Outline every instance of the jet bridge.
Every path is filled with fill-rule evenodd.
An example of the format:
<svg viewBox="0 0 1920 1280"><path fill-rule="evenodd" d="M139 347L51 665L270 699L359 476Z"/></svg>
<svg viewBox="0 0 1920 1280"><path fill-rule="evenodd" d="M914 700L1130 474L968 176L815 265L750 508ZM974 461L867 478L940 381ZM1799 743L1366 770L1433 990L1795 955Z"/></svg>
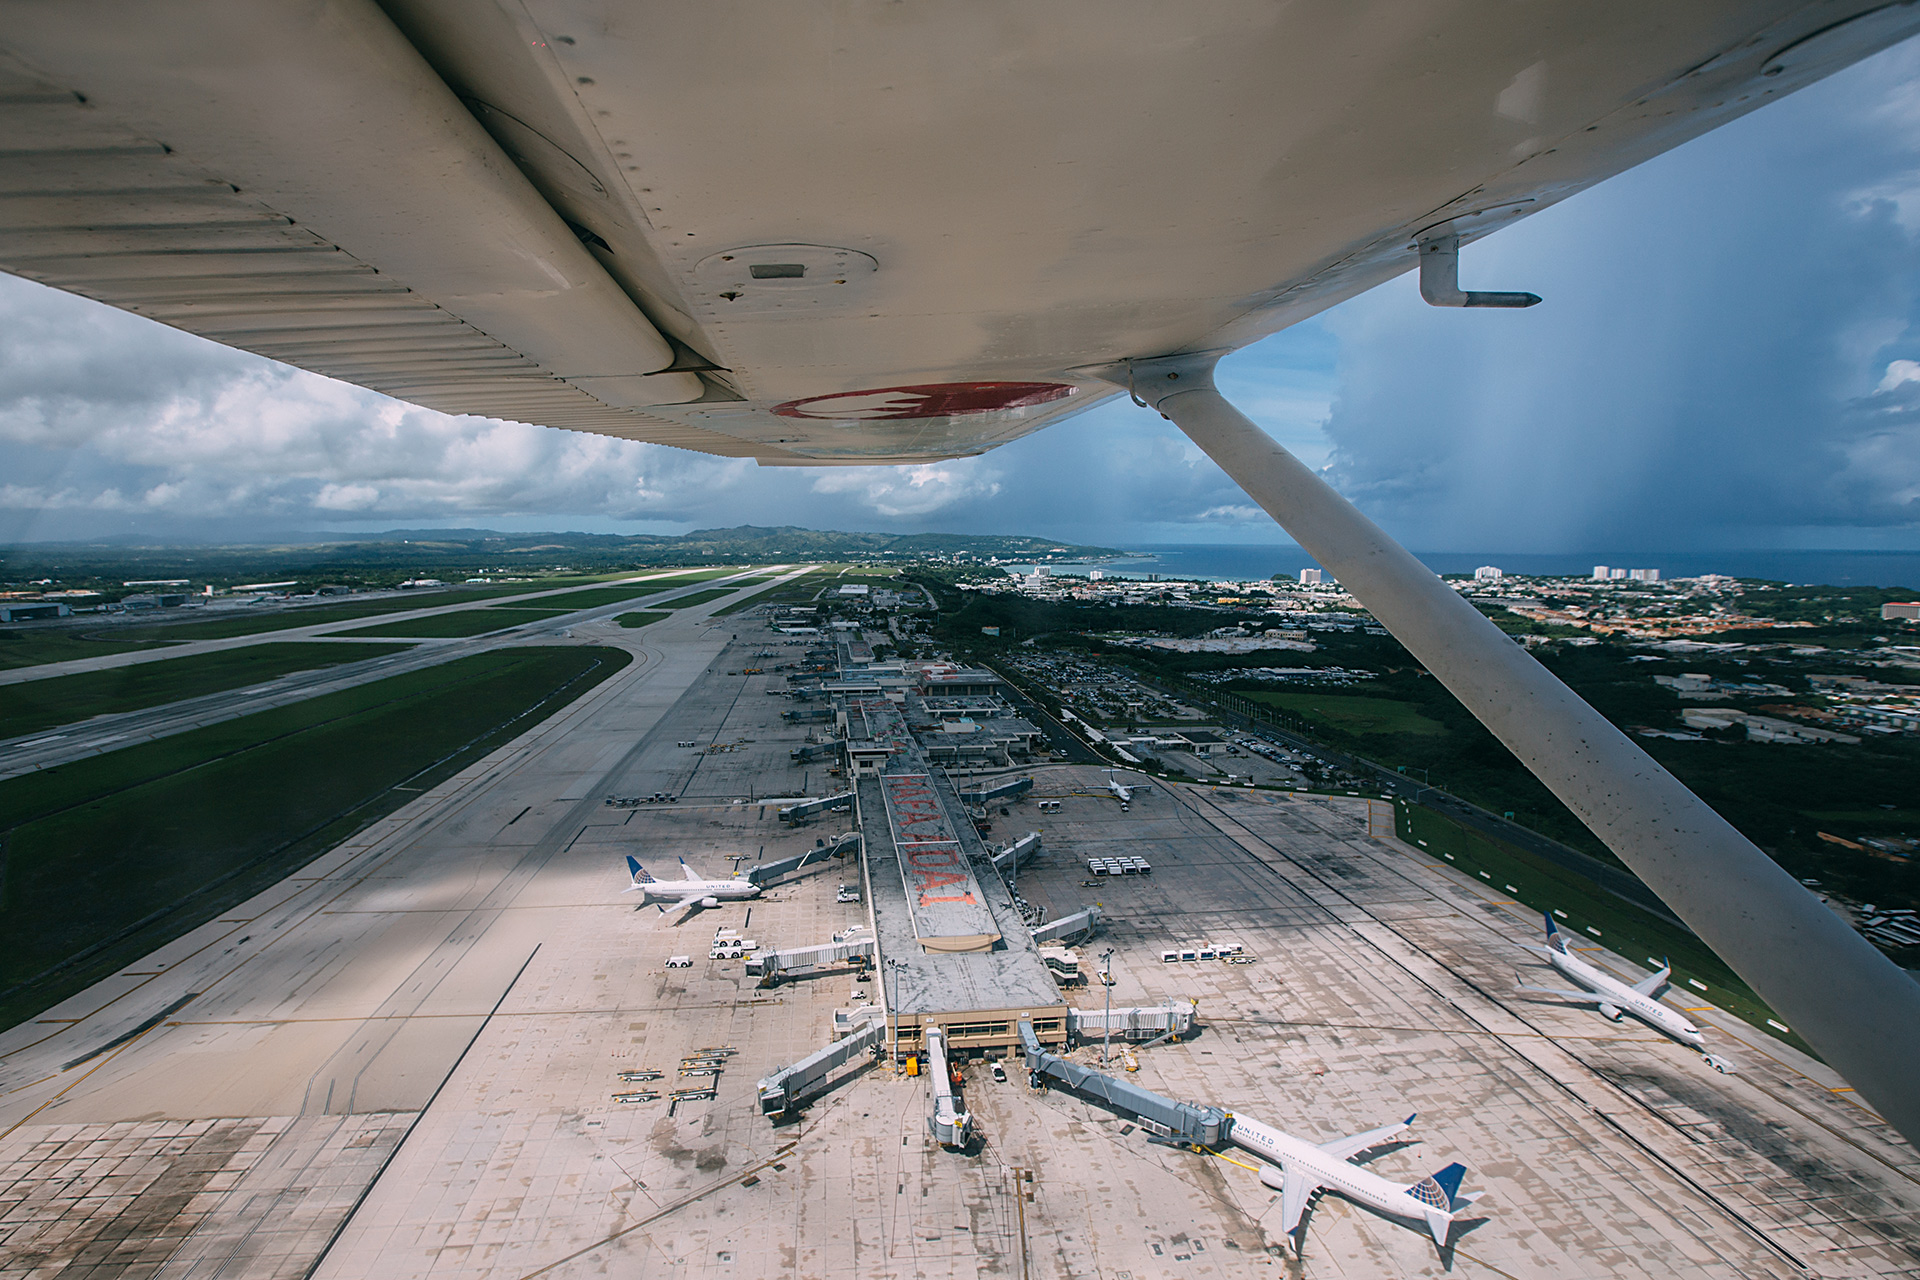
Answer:
<svg viewBox="0 0 1920 1280"><path fill-rule="evenodd" d="M790 758L797 763L820 757L838 753L841 744L837 741L806 743L791 749Z"/></svg>
<svg viewBox="0 0 1920 1280"><path fill-rule="evenodd" d="M778 811L779 819L784 823L795 825L817 814L851 807L853 803L853 793L847 792L835 796L809 799L781 807Z"/></svg>
<svg viewBox="0 0 1920 1280"><path fill-rule="evenodd" d="M758 951L748 958L745 968L747 975L761 977L763 985L772 986L803 971L835 965L853 963L872 964L876 944L870 937L800 948Z"/></svg>
<svg viewBox="0 0 1920 1280"><path fill-rule="evenodd" d="M778 1070L758 1082L758 1099L762 1113L771 1116L783 1115L797 1108L820 1087L830 1074L848 1062L877 1048L885 1040L886 1024L884 1019L876 1019L792 1065Z"/></svg>
<svg viewBox="0 0 1920 1280"><path fill-rule="evenodd" d="M959 798L965 805L981 805L1026 794L1032 790L1034 782L1031 776L1007 780L986 789L959 791Z"/></svg>
<svg viewBox="0 0 1920 1280"><path fill-rule="evenodd" d="M1037 832L1030 832L999 852L992 854L990 860L995 870L1004 873L1028 861L1040 852L1042 847L1041 835Z"/></svg>
<svg viewBox="0 0 1920 1280"><path fill-rule="evenodd" d="M929 1128L938 1143L947 1149L965 1147L973 1136L973 1120L969 1113L961 1110L953 1092L951 1070L947 1055L944 1030L937 1026L927 1026L923 1034L933 1097L933 1114L929 1120Z"/></svg>
<svg viewBox="0 0 1920 1280"><path fill-rule="evenodd" d="M1030 933L1037 944L1056 944L1069 945L1091 935L1097 930L1101 916L1098 906L1092 906L1082 911L1034 928Z"/></svg>
<svg viewBox="0 0 1920 1280"><path fill-rule="evenodd" d="M1073 1008L1069 1010L1069 1031L1081 1041L1097 1040L1107 1036L1125 1041L1138 1041L1183 1036L1191 1030L1196 1014L1196 1003L1189 999L1172 999L1161 1005L1117 1008L1109 1010Z"/></svg>
<svg viewBox="0 0 1920 1280"><path fill-rule="evenodd" d="M1231 1129L1231 1117L1219 1108L1176 1102L1144 1088L1066 1060L1042 1048L1028 1019L1023 1019L1018 1023L1031 1084L1042 1088L1047 1077L1055 1078L1076 1091L1097 1098L1133 1115L1159 1133L1187 1144L1214 1147L1225 1141Z"/></svg>
<svg viewBox="0 0 1920 1280"><path fill-rule="evenodd" d="M764 885L776 879L852 851L859 847L860 837L856 832L847 832L826 843L820 844L800 854L755 867L745 877L753 884Z"/></svg>

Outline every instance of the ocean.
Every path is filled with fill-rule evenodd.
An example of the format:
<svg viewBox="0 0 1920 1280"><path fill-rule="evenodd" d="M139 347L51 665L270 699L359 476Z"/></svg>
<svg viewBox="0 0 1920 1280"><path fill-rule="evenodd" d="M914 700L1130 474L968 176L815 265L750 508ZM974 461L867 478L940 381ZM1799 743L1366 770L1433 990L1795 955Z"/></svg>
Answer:
<svg viewBox="0 0 1920 1280"><path fill-rule="evenodd" d="M1913 588L1920 597L1920 551L1726 551L1658 553L1605 551L1573 554L1415 553L1436 573L1469 573L1481 566L1494 565L1511 574L1551 576L1588 575L1596 564L1630 568L1656 568L1664 579L1711 574L1775 580L1798 585L1872 586ZM1283 575L1290 577L1318 563L1294 545L1188 544L1123 548L1130 557L1102 563L1050 563L1054 572L1081 573L1097 568L1108 576L1142 578L1155 577L1243 581ZM1018 571L1030 571L1031 564L1007 566Z"/></svg>

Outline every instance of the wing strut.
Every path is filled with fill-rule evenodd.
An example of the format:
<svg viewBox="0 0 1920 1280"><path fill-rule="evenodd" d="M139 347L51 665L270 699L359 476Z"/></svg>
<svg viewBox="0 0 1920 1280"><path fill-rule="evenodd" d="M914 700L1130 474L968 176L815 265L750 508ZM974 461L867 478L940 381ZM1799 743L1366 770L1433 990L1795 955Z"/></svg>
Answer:
<svg viewBox="0 0 1920 1280"><path fill-rule="evenodd" d="M1212 384L1217 352L1126 362L1103 373L1175 423L1352 594L1729 965L1909 1140L1920 1144L1920 1093L1913 1064L1920 1061L1920 983L1915 982L1370 520L1229 403Z"/></svg>

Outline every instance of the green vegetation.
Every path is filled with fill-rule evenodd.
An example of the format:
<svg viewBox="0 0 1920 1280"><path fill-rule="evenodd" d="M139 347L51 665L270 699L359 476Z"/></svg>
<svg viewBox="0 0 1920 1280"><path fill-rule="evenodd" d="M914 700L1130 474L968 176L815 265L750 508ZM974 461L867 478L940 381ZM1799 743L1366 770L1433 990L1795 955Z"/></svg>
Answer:
<svg viewBox="0 0 1920 1280"><path fill-rule="evenodd" d="M173 642L160 640L135 641L84 636L71 629L63 627L14 630L0 630L0 670L100 657L113 654L163 647Z"/></svg>
<svg viewBox="0 0 1920 1280"><path fill-rule="evenodd" d="M516 649L482 654L0 783L0 1013L0 1027L13 1025L250 897L541 720L630 662L624 651L572 647Z"/></svg>
<svg viewBox="0 0 1920 1280"><path fill-rule="evenodd" d="M646 611L618 615L615 619L623 628L639 628L672 616L670 611Z"/></svg>
<svg viewBox="0 0 1920 1280"><path fill-rule="evenodd" d="M453 638L470 637L546 619L572 611L565 609L538 609L530 606L507 611L485 608L447 613L353 629L342 634L364 636L426 638Z"/></svg>
<svg viewBox="0 0 1920 1280"><path fill-rule="evenodd" d="M0 686L0 739L17 737L103 715L141 709L268 681L290 673L373 658L405 650L407 645L352 645L309 643L267 644Z"/></svg>
<svg viewBox="0 0 1920 1280"><path fill-rule="evenodd" d="M546 597L520 605L509 602L491 607L502 608L535 607L561 607L566 611L574 611L618 603L686 586L692 583L737 572L734 568L721 568L678 574L649 582L573 591L557 596Z"/></svg>
<svg viewBox="0 0 1920 1280"><path fill-rule="evenodd" d="M1887 603L1913 600L1912 588L1842 587L1827 585L1796 586L1751 583L1741 595L1739 605L1743 612L1780 621L1793 621L1842 626L1857 624L1865 628L1884 631L1887 624L1879 618L1881 606ZM1787 633L1791 639L1801 640L1802 634ZM1781 639L1780 635L1770 635L1768 639Z"/></svg>
<svg viewBox="0 0 1920 1280"><path fill-rule="evenodd" d="M1767 1023L1775 1014L1699 939L1689 931L1602 890L1588 879L1460 824L1431 810L1401 802L1395 804L1398 837L1540 913L1554 913L1571 938L1585 937L1638 964L1657 969L1664 959L1674 964L1672 1003L1679 1006L1707 1001L1810 1054L1814 1050L1796 1034L1782 1033ZM1535 984L1557 986L1553 980Z"/></svg>
<svg viewBox="0 0 1920 1280"><path fill-rule="evenodd" d="M735 587L728 586L701 591L679 599L661 602L664 609L675 610L698 606L724 597L734 593Z"/></svg>
<svg viewBox="0 0 1920 1280"><path fill-rule="evenodd" d="M1448 732L1445 725L1420 713L1413 705L1403 701L1385 698L1339 694L1252 691L1242 694L1250 699L1292 711L1311 721L1357 734L1387 733L1421 735L1439 735Z"/></svg>

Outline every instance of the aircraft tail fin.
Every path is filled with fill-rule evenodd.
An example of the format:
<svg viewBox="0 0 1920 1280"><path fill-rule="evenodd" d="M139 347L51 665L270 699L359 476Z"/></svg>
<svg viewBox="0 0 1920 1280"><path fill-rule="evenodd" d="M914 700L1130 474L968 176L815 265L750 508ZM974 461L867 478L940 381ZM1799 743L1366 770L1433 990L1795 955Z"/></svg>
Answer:
<svg viewBox="0 0 1920 1280"><path fill-rule="evenodd" d="M633 888L639 888L648 884L654 883L654 878L639 862L636 857L629 855L626 860L629 867Z"/></svg>
<svg viewBox="0 0 1920 1280"><path fill-rule="evenodd" d="M1431 1175L1432 1180L1447 1197L1447 1207L1450 1212L1458 1209L1471 1200L1461 1198L1459 1189L1467 1168L1457 1161Z"/></svg>
<svg viewBox="0 0 1920 1280"><path fill-rule="evenodd" d="M1560 933L1554 920L1550 914L1543 914L1547 946L1554 951L1564 953L1568 951L1564 936Z"/></svg>
<svg viewBox="0 0 1920 1280"><path fill-rule="evenodd" d="M1454 1216L1478 1198L1478 1193L1461 1194L1459 1188L1466 1172L1465 1166L1455 1161L1408 1188L1408 1193L1421 1207L1423 1216L1438 1248L1446 1249Z"/></svg>

